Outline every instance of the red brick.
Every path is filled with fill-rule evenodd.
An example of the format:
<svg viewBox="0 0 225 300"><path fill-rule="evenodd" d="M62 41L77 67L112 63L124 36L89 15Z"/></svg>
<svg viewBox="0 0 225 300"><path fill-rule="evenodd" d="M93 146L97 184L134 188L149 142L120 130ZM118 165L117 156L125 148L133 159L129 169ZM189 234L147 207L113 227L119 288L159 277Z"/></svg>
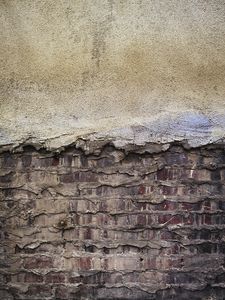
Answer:
<svg viewBox="0 0 225 300"><path fill-rule="evenodd" d="M187 164L188 160L188 157L186 153L182 152L166 152L165 157L165 158L167 165L183 165Z"/></svg>
<svg viewBox="0 0 225 300"><path fill-rule="evenodd" d="M56 155L45 150L12 154L0 154L0 160L6 168L0 179L7 189L0 189L3 213L0 222L3 242L3 258L0 263L5 272L12 268L13 274L1 277L2 283L15 288L15 299L75 299L86 298L90 295L99 296L95 291L105 289L107 285L123 284L129 286L132 293L132 285L154 290L159 287L166 290L170 280L170 273L184 274L171 279L172 285L180 284L180 289L184 289L183 283L190 288L201 289L203 283L214 282L215 276L219 272L218 265L223 265L224 245L225 204L223 203L224 187L220 177L224 172L225 155L219 154L215 150L202 148L187 150L175 145L165 152L147 154L145 147L141 148L141 153L126 153L122 151L122 158L115 158L114 147L107 147L87 156L72 147ZM59 221L66 219L68 225L58 228ZM115 288L121 297L128 295L119 288ZM200 277L198 281L192 281L190 273ZM30 216L34 218L34 224L28 222ZM11 210L15 210L17 215L11 215ZM9 184L19 188L10 189ZM187 265L187 256L191 264ZM11 218L7 218L9 210ZM201 267L208 272L202 272Z"/></svg>
<svg viewBox="0 0 225 300"><path fill-rule="evenodd" d="M213 217L212 215L208 214L196 214L195 216L196 224L199 225L212 225Z"/></svg>
<svg viewBox="0 0 225 300"><path fill-rule="evenodd" d="M202 205L202 207L204 210L205 211L211 211L211 202L209 201L205 201Z"/></svg>
<svg viewBox="0 0 225 300"><path fill-rule="evenodd" d="M201 202L193 203L184 202L180 204L180 208L183 210L188 211L197 211L201 210Z"/></svg>
<svg viewBox="0 0 225 300"><path fill-rule="evenodd" d="M54 272L56 273L51 272L51 273L46 274L45 278L45 282L48 283L64 283L65 281L65 274L64 274L60 272Z"/></svg>
<svg viewBox="0 0 225 300"><path fill-rule="evenodd" d="M69 283L73 284L82 282L82 277L78 275L74 276L73 275L69 275L68 280Z"/></svg>
<svg viewBox="0 0 225 300"><path fill-rule="evenodd" d="M21 158L23 168L27 168L31 166L32 160L32 156L30 155L23 155Z"/></svg>
<svg viewBox="0 0 225 300"><path fill-rule="evenodd" d="M25 272L21 271L20 273L13 275L8 275L8 279L7 277L8 282L17 283L39 283L43 282L43 277L44 276L40 275L30 272Z"/></svg>
<svg viewBox="0 0 225 300"><path fill-rule="evenodd" d="M52 257L44 256L40 256L38 257L28 257L24 259L24 268L27 269L43 269L52 268L53 266L53 259Z"/></svg>
<svg viewBox="0 0 225 300"><path fill-rule="evenodd" d="M59 157L55 156L52 158L52 166L54 166L54 167L59 165L60 159L59 161Z"/></svg>
<svg viewBox="0 0 225 300"><path fill-rule="evenodd" d="M143 214L139 214L137 217L137 225L145 227L143 226L146 226L147 222L146 217L147 216Z"/></svg>
<svg viewBox="0 0 225 300"><path fill-rule="evenodd" d="M156 257L152 257L148 258L144 258L143 262L142 263L142 268L146 270L155 270L157 266L156 265Z"/></svg>
<svg viewBox="0 0 225 300"><path fill-rule="evenodd" d="M169 254L179 254L181 250L180 247L180 245L176 243L174 243L169 249L168 255Z"/></svg>
<svg viewBox="0 0 225 300"><path fill-rule="evenodd" d="M36 283L43 282L43 276L41 275L36 274L32 273L26 273L24 277L24 281L28 283Z"/></svg>
<svg viewBox="0 0 225 300"><path fill-rule="evenodd" d="M213 224L212 223L212 216L208 214L205 214L204 217L204 224L209 225Z"/></svg>
<svg viewBox="0 0 225 300"><path fill-rule="evenodd" d="M89 257L83 257L79 258L78 262L78 266L79 270L90 270L92 266L91 262L91 258Z"/></svg>
<svg viewBox="0 0 225 300"><path fill-rule="evenodd" d="M171 168L166 167L162 169L157 171L157 180L166 181L176 180L180 180L187 177L186 173L187 173L185 169L183 169L175 167L169 167Z"/></svg>
<svg viewBox="0 0 225 300"><path fill-rule="evenodd" d="M92 239L92 229L90 228L86 228L85 231L84 235L84 239Z"/></svg>
<svg viewBox="0 0 225 300"><path fill-rule="evenodd" d="M30 297L29 299L36 299L38 298L36 297L41 297L39 298L44 299L42 297L51 297L52 295L52 290L51 286L47 285L43 285L39 284L40 285L30 285L26 294L26 295Z"/></svg>
<svg viewBox="0 0 225 300"><path fill-rule="evenodd" d="M161 186L160 191L162 195L170 196L170 195L172 196L177 194L178 188L174 186L175 187L171 186Z"/></svg>
<svg viewBox="0 0 225 300"><path fill-rule="evenodd" d="M70 299L69 296L69 290L68 286L64 285L59 285L61 286L57 286L55 292L55 299L61 299L65 300L66 299Z"/></svg>
<svg viewBox="0 0 225 300"><path fill-rule="evenodd" d="M152 206L154 210L159 211L174 211L178 208L178 204L177 202L169 201L163 201L162 203Z"/></svg>
<svg viewBox="0 0 225 300"><path fill-rule="evenodd" d="M64 174L60 176L60 181L64 183L81 182L96 182L98 181L98 177L94 173L90 172L84 172L79 171L81 172L70 173L68 174Z"/></svg>
<svg viewBox="0 0 225 300"><path fill-rule="evenodd" d="M194 214L188 214L188 216L184 216L183 219L183 223L186 225L193 225L195 220L194 216L192 215Z"/></svg>
<svg viewBox="0 0 225 300"><path fill-rule="evenodd" d="M145 194L145 187L142 185L140 185L138 190L138 194L142 195Z"/></svg>
<svg viewBox="0 0 225 300"><path fill-rule="evenodd" d="M174 240L175 238L175 233L174 233L170 231L164 231L160 234L160 238L163 240L170 241L170 240Z"/></svg>
<svg viewBox="0 0 225 300"><path fill-rule="evenodd" d="M173 225L182 224L182 216L178 215L166 215L160 214L158 217L158 223L160 224Z"/></svg>
<svg viewBox="0 0 225 300"><path fill-rule="evenodd" d="M15 167L17 163L16 156L8 152L5 152L3 155L2 168L11 168Z"/></svg>

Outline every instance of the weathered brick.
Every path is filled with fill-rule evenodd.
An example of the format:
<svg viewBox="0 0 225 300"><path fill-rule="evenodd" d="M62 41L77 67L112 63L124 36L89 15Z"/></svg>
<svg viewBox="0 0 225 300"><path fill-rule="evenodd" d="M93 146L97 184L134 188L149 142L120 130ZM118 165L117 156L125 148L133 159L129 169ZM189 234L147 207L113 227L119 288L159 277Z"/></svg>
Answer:
<svg viewBox="0 0 225 300"><path fill-rule="evenodd" d="M174 152L176 151L171 150L171 152L167 152L165 155L166 164L170 166L171 165L183 165L187 164L188 160L188 158L187 153L183 151L179 152Z"/></svg>
<svg viewBox="0 0 225 300"><path fill-rule="evenodd" d="M105 261L104 265L106 265L106 266L105 270L109 270L111 271L115 270L117 271L128 270L126 271L135 270L140 270L140 262L139 258L134 256L116 255L117 256L112 256L104 259Z"/></svg>
<svg viewBox="0 0 225 300"><path fill-rule="evenodd" d="M55 155L52 159L51 161L51 165L55 167L58 166L60 161L59 157Z"/></svg>
<svg viewBox="0 0 225 300"><path fill-rule="evenodd" d="M64 264L65 264L66 269L70 271L77 271L82 270L84 271L91 270L92 266L92 257L84 256L82 257L75 257L66 259Z"/></svg>
<svg viewBox="0 0 225 300"><path fill-rule="evenodd" d="M40 299L40 296L42 300L43 298L44 297L51 297L53 294L52 287L48 285L41 285L43 284L35 285L33 284L28 287L28 291L26 292L26 296L29 297L24 299Z"/></svg>
<svg viewBox="0 0 225 300"><path fill-rule="evenodd" d="M53 266L53 259L52 257L41 255L43 256L34 257L36 256L30 257L28 257L24 258L24 268L27 269L45 269L52 268Z"/></svg>
<svg viewBox="0 0 225 300"><path fill-rule="evenodd" d="M160 189L160 194L167 196L173 196L177 194L178 190L179 189L175 186L161 186Z"/></svg>
<svg viewBox="0 0 225 300"><path fill-rule="evenodd" d="M8 300L14 300L14 296L10 293L11 292L6 290L8 289L0 289L0 295L1 299Z"/></svg>
<svg viewBox="0 0 225 300"><path fill-rule="evenodd" d="M156 211L176 211L178 209L178 205L179 205L177 202L173 201L163 201L162 203L152 206L152 208Z"/></svg>
<svg viewBox="0 0 225 300"><path fill-rule="evenodd" d="M216 243L206 242L204 242L196 246L199 253L216 253L218 248Z"/></svg>
<svg viewBox="0 0 225 300"><path fill-rule="evenodd" d="M39 283L43 282L43 276L41 275L36 274L32 272L24 272L20 271L22 272L14 275L8 275L7 277L7 281L13 283Z"/></svg>
<svg viewBox="0 0 225 300"><path fill-rule="evenodd" d="M8 152L4 152L6 153L3 153L2 158L2 162L1 164L2 168L11 168L15 167L17 163L17 159L16 155L14 155Z"/></svg>
<svg viewBox="0 0 225 300"><path fill-rule="evenodd" d="M91 295L93 299L100 296L105 299L114 296L128 297L123 286L129 286L131 295L137 287L141 292L139 299L147 299L160 295L159 289L166 289L169 285L173 289L192 289L199 290L208 283L222 285L223 276L219 277L224 262L225 246L223 241L225 232L224 172L225 156L222 150L215 146L184 150L180 145L171 147L167 151L149 154L145 147L135 149L130 153L116 149L112 146L105 146L93 154L87 155L72 146L57 154L45 150L25 149L23 153L13 154L8 152L0 155L2 170L0 177L2 187L0 191L2 215L0 219L2 248L1 252L2 258L0 266L5 275L1 277L1 285L16 299L82 299Z"/></svg>
<svg viewBox="0 0 225 300"><path fill-rule="evenodd" d="M62 300L60 299L69 299L70 295L69 297L70 292L69 291L68 286L64 285L60 285L56 287L55 292L55 298L56 300L58 299Z"/></svg>
<svg viewBox="0 0 225 300"><path fill-rule="evenodd" d="M158 223L160 224L175 225L184 223L182 221L182 217L181 215L177 215L163 214L165 215L161 214L158 217Z"/></svg>
<svg viewBox="0 0 225 300"><path fill-rule="evenodd" d="M64 273L60 272L51 272L45 275L45 283L64 283L66 278Z"/></svg>

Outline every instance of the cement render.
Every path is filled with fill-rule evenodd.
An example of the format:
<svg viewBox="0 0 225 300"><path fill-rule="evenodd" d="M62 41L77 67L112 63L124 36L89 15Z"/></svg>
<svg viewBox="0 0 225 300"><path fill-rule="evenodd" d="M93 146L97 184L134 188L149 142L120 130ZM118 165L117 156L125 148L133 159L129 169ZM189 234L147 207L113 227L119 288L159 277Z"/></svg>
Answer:
<svg viewBox="0 0 225 300"><path fill-rule="evenodd" d="M38 0L32 1L0 0L0 145L14 148L25 142L44 145L52 149L67 145L81 137L87 139L112 139L116 144L156 142L163 143L179 140L188 142L190 146L198 146L224 139L225 89L225 1L168 0L135 1L129 0L69 1Z"/></svg>

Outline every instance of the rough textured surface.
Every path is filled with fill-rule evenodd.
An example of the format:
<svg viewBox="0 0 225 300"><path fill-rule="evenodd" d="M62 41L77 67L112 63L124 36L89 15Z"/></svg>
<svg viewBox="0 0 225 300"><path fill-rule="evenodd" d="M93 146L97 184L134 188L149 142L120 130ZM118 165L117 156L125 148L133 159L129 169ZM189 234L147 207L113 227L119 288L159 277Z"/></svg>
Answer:
<svg viewBox="0 0 225 300"><path fill-rule="evenodd" d="M224 203L225 155L224 149L225 125L225 3L219 0L84 0L34 0L0 0L0 211L1 240L0 251L0 298L4 300L127 299L225 300L225 276L224 267L225 245L224 234L225 228Z"/></svg>
<svg viewBox="0 0 225 300"><path fill-rule="evenodd" d="M200 145L224 137L225 55L225 8L224 1L216 0L100 0L59 0L38 0L32 1L0 0L0 129L0 145L18 144L27 140L38 142L46 141L46 145L59 146L68 144L79 136L101 131L110 137L113 127L118 128L117 137L123 135L123 127L140 126L147 128L148 140L136 131L136 137L146 142L158 139L182 140L186 138Z"/></svg>
<svg viewBox="0 0 225 300"><path fill-rule="evenodd" d="M19 153L4 152L0 156L1 235L0 290L1 299L7 300L20 299L65 299L166 299L225 300L225 242L224 238L225 224L225 203L224 198L225 184L225 154L224 145L215 145L187 150L179 144L170 145L169 149L163 151L158 145L149 145L142 147L133 147L125 150L118 149L111 145L100 145L88 154L79 148L69 147L59 153L48 152L42 148L38 151L31 147L26 147Z"/></svg>

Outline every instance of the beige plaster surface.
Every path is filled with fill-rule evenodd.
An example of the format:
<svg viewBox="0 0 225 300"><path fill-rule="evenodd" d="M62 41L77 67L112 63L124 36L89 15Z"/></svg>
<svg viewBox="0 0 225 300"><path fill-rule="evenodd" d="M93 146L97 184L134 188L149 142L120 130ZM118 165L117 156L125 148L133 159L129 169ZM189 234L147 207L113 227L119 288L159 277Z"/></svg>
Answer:
<svg viewBox="0 0 225 300"><path fill-rule="evenodd" d="M0 0L0 145L16 145L26 140L45 143L50 147L55 147L72 142L78 137L87 135L93 139L110 137L119 143L156 141L161 142L187 139L192 146L215 141L225 136L225 1L217 0L40 0Z"/></svg>

